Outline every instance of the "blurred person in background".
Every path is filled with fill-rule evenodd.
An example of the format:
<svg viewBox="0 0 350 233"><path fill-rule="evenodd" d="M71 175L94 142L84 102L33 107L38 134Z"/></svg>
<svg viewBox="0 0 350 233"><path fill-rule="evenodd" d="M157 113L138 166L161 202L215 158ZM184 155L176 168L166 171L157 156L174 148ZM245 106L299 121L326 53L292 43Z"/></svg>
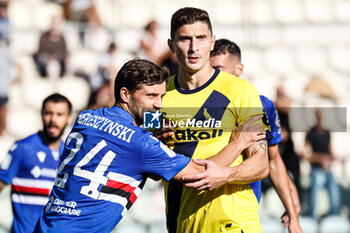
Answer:
<svg viewBox="0 0 350 233"><path fill-rule="evenodd" d="M1 0L0 3L0 33L5 41L8 42L9 42L9 36L11 28L10 26L10 22L8 16L8 9L9 1L7 0Z"/></svg>
<svg viewBox="0 0 350 233"><path fill-rule="evenodd" d="M11 54L6 40L0 32L0 136L3 135L6 130L7 106L9 98L9 93L10 85L15 81L21 79L22 69L20 65L14 61Z"/></svg>
<svg viewBox="0 0 350 233"><path fill-rule="evenodd" d="M117 48L116 44L112 42L109 45L106 52L101 55L99 59L97 71L88 78L90 84L91 92L88 105L88 108L96 109L102 107L110 107L114 104L113 95L113 83L112 81L116 76L119 69L122 65L122 60L118 59L117 52Z"/></svg>
<svg viewBox="0 0 350 233"><path fill-rule="evenodd" d="M174 75L178 73L179 65L176 56L176 54L169 51L169 54L162 63L162 67L163 66L169 69L170 76Z"/></svg>
<svg viewBox="0 0 350 233"><path fill-rule="evenodd" d="M286 209L286 211L281 217L286 227L288 227L290 233L298 232L302 232L298 218L300 211L300 203L297 191L295 185L288 175L287 171L284 164L278 149L278 144L282 141L279 117L272 101L265 96L259 95L271 128L272 138L268 141L269 169L269 176L272 183L282 202ZM211 66L239 77L244 73L244 67L241 61L241 51L238 45L233 42L226 39L220 39L215 41L214 49L211 52L210 62ZM258 201L260 201L261 193L261 181L258 181L251 184Z"/></svg>
<svg viewBox="0 0 350 233"><path fill-rule="evenodd" d="M38 50L34 55L34 60L39 72L42 77L48 77L54 80L64 75L66 71L66 62L68 55L68 51L65 38L64 37L61 30L62 22L61 18L57 16L52 18L51 26L49 30L43 33L40 37L39 43Z"/></svg>
<svg viewBox="0 0 350 233"><path fill-rule="evenodd" d="M140 43L140 49L138 53L138 56L142 58L147 59L157 64L158 65L162 64L162 63L169 54L169 50L166 47L163 40L159 37L158 23L154 20L151 20L144 28L144 32L141 38Z"/></svg>
<svg viewBox="0 0 350 233"><path fill-rule="evenodd" d="M0 191L9 184L11 184L11 196L13 215L13 222L11 232L20 233L25 233L32 232L44 206L47 202L49 194L54 182L59 162L59 157L63 150L64 144L61 138L65 128L71 121L71 116L72 106L70 102L66 97L56 93L49 96L43 101L41 112L43 129L38 132L23 139L16 141L5 157L0 166Z"/></svg>
<svg viewBox="0 0 350 233"><path fill-rule="evenodd" d="M315 112L316 121L316 125L310 129L306 136L305 143L305 147L302 154L303 157L310 161L312 167L311 174L310 206L309 211L309 215L314 218L316 217L315 211L317 200L317 195L321 188L326 185L329 194L330 202L330 215L339 215L341 197L340 192L340 188L332 173L330 169L332 163L335 159L332 149L331 144L331 136L329 131L323 128L322 123L322 113L321 109L316 109Z"/></svg>
<svg viewBox="0 0 350 233"><path fill-rule="evenodd" d="M285 94L283 85L279 85L276 89L276 99L274 102L276 108L280 117L281 126L283 126L290 130L289 123L289 111L292 105L292 102L290 98Z"/></svg>
<svg viewBox="0 0 350 233"><path fill-rule="evenodd" d="M66 20L76 22L78 23L80 41L84 47L86 44L86 32L89 30L93 30L98 28L102 26L101 20L96 7L94 0L65 0L63 4L64 15Z"/></svg>
<svg viewBox="0 0 350 233"><path fill-rule="evenodd" d="M291 175L298 192L300 198L303 200L302 191L300 181L300 161L299 156L296 152L294 148L294 143L292 137L292 131L289 122L289 113L292 106L292 101L285 93L283 85L279 85L276 89L276 98L274 102L277 111L280 118L280 122L282 134L282 140L279 146L279 151L281 155L288 172Z"/></svg>

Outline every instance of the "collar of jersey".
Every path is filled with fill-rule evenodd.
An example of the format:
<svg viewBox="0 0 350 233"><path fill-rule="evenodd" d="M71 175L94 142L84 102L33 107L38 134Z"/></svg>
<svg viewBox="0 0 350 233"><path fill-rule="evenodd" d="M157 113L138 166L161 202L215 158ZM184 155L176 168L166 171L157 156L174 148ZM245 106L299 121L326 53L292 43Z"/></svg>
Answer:
<svg viewBox="0 0 350 233"><path fill-rule="evenodd" d="M113 112L117 112L118 113L118 117L119 117L123 118L127 120L131 123L134 124L134 119L131 115L130 113L123 109L119 107L114 105L111 109Z"/></svg>
<svg viewBox="0 0 350 233"><path fill-rule="evenodd" d="M210 85L215 79L218 75L220 71L219 69L215 68L215 71L211 78L204 84L201 86L195 89L191 90L185 90L181 88L178 82L178 73L174 78L175 86L178 92L182 93L183 94L192 94L200 91Z"/></svg>

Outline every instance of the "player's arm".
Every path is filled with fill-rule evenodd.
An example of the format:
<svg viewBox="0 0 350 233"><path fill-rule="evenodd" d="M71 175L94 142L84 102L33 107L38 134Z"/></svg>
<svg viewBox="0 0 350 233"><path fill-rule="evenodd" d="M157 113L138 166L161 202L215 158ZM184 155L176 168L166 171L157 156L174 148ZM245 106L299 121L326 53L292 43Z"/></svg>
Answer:
<svg viewBox="0 0 350 233"><path fill-rule="evenodd" d="M297 189L294 183L290 177L288 175L289 181L289 186L291 193L293 204L295 211L298 217L300 215L301 209L300 201ZM283 222L287 222L289 221L289 217L288 217L287 213L284 213L281 218L282 218Z"/></svg>
<svg viewBox="0 0 350 233"><path fill-rule="evenodd" d="M298 219L298 215L295 210L293 200L292 193L290 187L290 182L291 182L284 164L282 159L279 153L278 145L268 146L269 162L270 173L269 176L271 181L283 204L287 211L288 216L290 220L285 222L285 226L289 228L289 232L301 232L300 225Z"/></svg>
<svg viewBox="0 0 350 233"><path fill-rule="evenodd" d="M242 152L244 150L250 147L260 140L265 138L265 134L263 126L260 124L254 124L257 120L261 120L262 115L251 117L245 124L241 125L235 133L234 138L224 149L217 154L208 158L207 160L191 160L188 165L177 174L174 178L178 180L182 179L182 181L187 182L187 180L182 178L189 175L199 175L201 172L201 176L196 176L196 180L208 178L221 180L230 175L230 169L223 169L224 167L228 168L232 163ZM204 170L206 172L203 174Z"/></svg>
<svg viewBox="0 0 350 233"><path fill-rule="evenodd" d="M194 188L198 190L202 190L207 189L211 190L216 188L226 183L249 183L265 178L269 173L267 153L267 145L266 140L259 140L252 145L248 150L249 158L243 161L243 163L238 166L232 167L221 167L217 174L210 172L215 169L210 169L213 165L209 162L205 160L201 160L195 161L197 164L208 167L206 171L199 174L185 176L182 180L186 183L186 187Z"/></svg>
<svg viewBox="0 0 350 233"><path fill-rule="evenodd" d="M229 178L229 182L234 183L249 183L257 181L266 178L269 173L268 159L267 152L267 144L266 140L260 140L252 146L246 150L246 155L247 153L248 158L243 161L239 166L231 167L232 173Z"/></svg>

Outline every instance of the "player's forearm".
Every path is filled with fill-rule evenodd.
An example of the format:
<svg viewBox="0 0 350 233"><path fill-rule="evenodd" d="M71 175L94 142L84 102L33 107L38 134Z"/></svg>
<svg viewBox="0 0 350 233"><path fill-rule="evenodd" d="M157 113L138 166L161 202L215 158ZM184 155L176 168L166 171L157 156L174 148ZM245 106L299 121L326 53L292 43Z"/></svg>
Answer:
<svg viewBox="0 0 350 233"><path fill-rule="evenodd" d="M240 143L238 142L232 141L221 151L217 154L206 159L214 162L218 165L222 167L229 167L233 162L242 152L244 148L242 148Z"/></svg>
<svg viewBox="0 0 350 233"><path fill-rule="evenodd" d="M280 156L278 154L278 156L269 162L270 173L269 176L272 183L282 202L287 211L289 217L291 221L297 221L297 214L295 210L289 183L289 179L290 179L288 175L284 164Z"/></svg>
<svg viewBox="0 0 350 233"><path fill-rule="evenodd" d="M269 173L269 168L268 164L267 151L262 149L261 149L246 159L238 166L229 168L231 171L228 180L231 183L242 183L242 184L254 182L266 178ZM265 139L263 143L266 143Z"/></svg>
<svg viewBox="0 0 350 233"><path fill-rule="evenodd" d="M292 199L295 211L298 217L301 211L301 208L300 201L297 189L291 178L289 176L289 185L291 192Z"/></svg>

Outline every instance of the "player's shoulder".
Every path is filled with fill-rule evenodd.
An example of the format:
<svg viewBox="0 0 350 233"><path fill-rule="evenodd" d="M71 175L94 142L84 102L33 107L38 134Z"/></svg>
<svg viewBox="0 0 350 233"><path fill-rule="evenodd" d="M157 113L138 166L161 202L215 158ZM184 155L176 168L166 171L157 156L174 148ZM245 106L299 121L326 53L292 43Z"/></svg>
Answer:
<svg viewBox="0 0 350 233"><path fill-rule="evenodd" d="M258 99L258 95L257 91L253 85L248 81L246 80L225 72L224 71L220 71L216 80L214 81L212 86L214 90L215 90L223 94L229 99L231 100L239 98L244 98L253 96L256 97L260 104L260 100Z"/></svg>
<svg viewBox="0 0 350 233"><path fill-rule="evenodd" d="M41 140L39 133L38 131L37 133L33 134L21 139L15 141L11 147L9 151L9 153L14 153L24 151L28 152L33 150L33 148L34 148L42 143Z"/></svg>
<svg viewBox="0 0 350 233"><path fill-rule="evenodd" d="M247 80L236 76L234 75L220 70L217 80L218 82L231 88L242 89L248 89L253 88L255 89L253 85Z"/></svg>
<svg viewBox="0 0 350 233"><path fill-rule="evenodd" d="M265 107L275 108L273 101L267 97L263 95L260 95L260 99L264 107L267 106Z"/></svg>
<svg viewBox="0 0 350 233"><path fill-rule="evenodd" d="M35 143L39 142L41 139L39 133L39 132L32 134L24 138L20 139L14 142L17 144L22 146L23 145L33 145Z"/></svg>

